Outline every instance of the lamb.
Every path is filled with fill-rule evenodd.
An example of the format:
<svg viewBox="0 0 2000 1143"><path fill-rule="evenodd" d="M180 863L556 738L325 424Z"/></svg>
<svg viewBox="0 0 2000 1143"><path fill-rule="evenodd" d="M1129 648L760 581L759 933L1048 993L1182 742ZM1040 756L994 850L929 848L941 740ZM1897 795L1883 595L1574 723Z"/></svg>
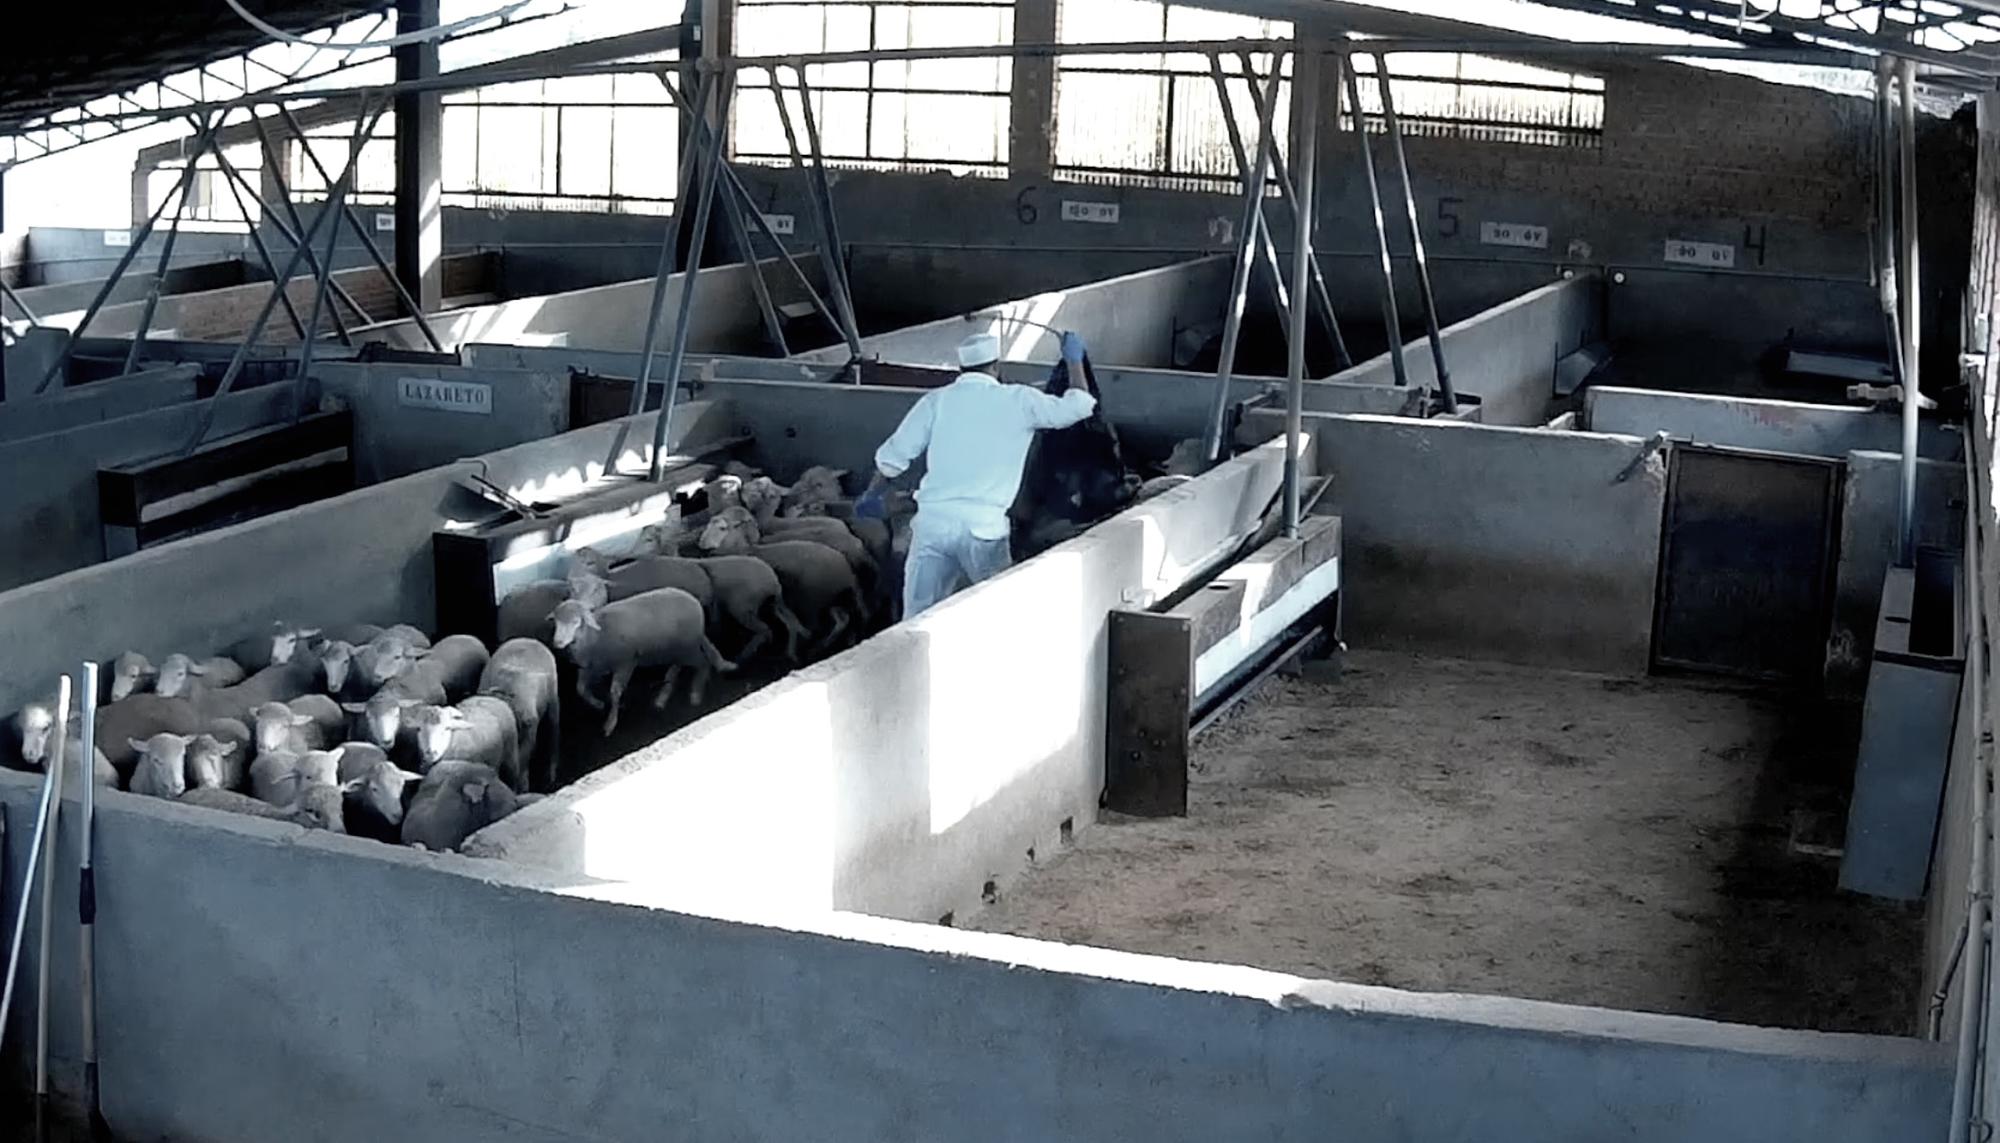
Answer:
<svg viewBox="0 0 2000 1143"><path fill-rule="evenodd" d="M678 589L668 588L631 597L593 612L574 600L560 604L556 612L555 646L567 652L578 668L577 695L593 707L608 712L603 732L607 737L615 731L624 693L637 667L668 667L664 682L654 701L655 708L663 710L673 691L681 668L693 668L690 701L699 704L711 671L734 672L736 666L723 658L706 635L702 607L694 597ZM606 702L591 693L592 680L607 675L611 678Z"/></svg>
<svg viewBox="0 0 2000 1143"><path fill-rule="evenodd" d="M390 761L387 752L381 747L369 742L350 740L332 749L339 757L337 777L343 785L364 775L378 763Z"/></svg>
<svg viewBox="0 0 2000 1143"><path fill-rule="evenodd" d="M291 659L300 640L309 638L319 633L317 629L300 628L281 621L273 621L266 633L241 639L228 650L227 656L252 675L273 665L286 663Z"/></svg>
<svg viewBox="0 0 2000 1143"><path fill-rule="evenodd" d="M842 483L848 472L824 466L813 466L800 475L789 490L783 494L779 508L784 515L794 515L794 509L804 509L812 505L845 499Z"/></svg>
<svg viewBox="0 0 2000 1143"><path fill-rule="evenodd" d="M878 581L879 569L864 543L840 521L821 517L807 517L789 520L769 519L754 515L746 508L736 508L717 514L703 531L700 545L707 551L721 550L711 538L725 535L731 531L748 531L750 542L807 541L820 544L836 551L846 560L858 584L870 589Z"/></svg>
<svg viewBox="0 0 2000 1143"><path fill-rule="evenodd" d="M268 666L233 686L212 689L198 680L190 680L189 689L183 697L207 720L227 718L248 724L253 721L251 713L257 706L267 702L285 703L312 692L319 683L321 673L318 661L309 655L293 655L285 662Z"/></svg>
<svg viewBox="0 0 2000 1143"><path fill-rule="evenodd" d="M785 603L810 631L825 631L819 638L819 645L832 645L852 622L866 617L858 583L846 558L824 545L800 541L780 541L760 544L754 522L738 510L718 516L702 534L703 547L722 555L754 555L771 567L780 582Z"/></svg>
<svg viewBox="0 0 2000 1143"><path fill-rule="evenodd" d="M128 650L114 660L110 681L108 701L116 701L133 694L153 689L158 672L151 662L144 655Z"/></svg>
<svg viewBox="0 0 2000 1143"><path fill-rule="evenodd" d="M167 697L185 697L196 689L196 681L210 689L218 689L237 685L246 679L244 668L234 660L224 657L214 657L197 662L185 654L175 653L166 657L160 666L154 688L157 693Z"/></svg>
<svg viewBox="0 0 2000 1143"><path fill-rule="evenodd" d="M130 773L140 752L131 744L146 741L161 733L192 736L203 731L206 722L193 704L184 699L141 693L99 708L95 722L96 746L121 773Z"/></svg>
<svg viewBox="0 0 2000 1143"><path fill-rule="evenodd" d="M379 691L364 703L343 703L344 710L354 717L354 731L360 740L386 752L391 757L414 765L417 757L414 731L405 723L404 712L419 703L442 704L445 700L441 687L420 695L412 694L403 679Z"/></svg>
<svg viewBox="0 0 2000 1143"><path fill-rule="evenodd" d="M390 684L402 681L406 676L412 680L411 686L429 693L433 684L444 691L446 699L425 701L455 701L473 693L490 657L487 648L479 639L469 635L458 634L443 638L405 670L392 674Z"/></svg>
<svg viewBox="0 0 2000 1143"><path fill-rule="evenodd" d="M513 790L489 767L476 763L448 759L436 765L423 779L409 801L403 817L400 837L403 843L437 851L457 850L470 835L515 811L519 802Z"/></svg>
<svg viewBox="0 0 2000 1143"><path fill-rule="evenodd" d="M778 576L769 564L753 556L725 555L697 561L713 586L718 611L749 632L751 639L735 654L739 661L753 657L772 637L771 627L762 619L767 609L785 631L785 659L797 663L799 639L811 634L786 605Z"/></svg>
<svg viewBox="0 0 2000 1143"><path fill-rule="evenodd" d="M56 697L50 697L27 703L10 717L7 724L9 742L23 767L32 770L43 770L51 751L51 741L54 737Z"/></svg>
<svg viewBox="0 0 2000 1143"><path fill-rule="evenodd" d="M385 633L366 643L357 647L349 654L351 676L358 687L371 691L379 688L414 663L422 654L405 637Z"/></svg>
<svg viewBox="0 0 2000 1143"><path fill-rule="evenodd" d="M570 598L596 599L592 606L602 606L607 588L604 580L579 563L565 580L536 580L511 590L499 605L496 627L497 638L503 643L519 638L536 639L546 644L552 636L551 617L557 605Z"/></svg>
<svg viewBox="0 0 2000 1143"><path fill-rule="evenodd" d="M313 785L337 786L338 756L331 751L315 750L304 753L274 752L260 755L250 766L248 773L251 791L258 799L273 805L286 806L297 802L307 787Z"/></svg>
<svg viewBox="0 0 2000 1143"><path fill-rule="evenodd" d="M533 639L515 639L497 647L480 679L477 695L501 699L510 707L517 731L516 754L528 782L546 789L554 787L560 755L560 713L558 664L550 648Z"/></svg>
<svg viewBox="0 0 2000 1143"><path fill-rule="evenodd" d="M185 804L293 823L309 829L321 829L346 834L340 789L329 785L313 785L305 788L296 802L282 808L236 792L210 787L191 788L177 799Z"/></svg>
<svg viewBox="0 0 2000 1143"><path fill-rule="evenodd" d="M195 736L188 749L186 764L186 784L191 788L239 789L247 779L243 744L220 738L210 732Z"/></svg>
<svg viewBox="0 0 2000 1143"><path fill-rule="evenodd" d="M129 787L133 793L169 799L178 798L187 788L188 749L194 737L160 732L143 741L133 740L129 744L138 756Z"/></svg>
<svg viewBox="0 0 2000 1143"><path fill-rule="evenodd" d="M302 753L323 748L342 737L346 724L346 716L340 705L324 695L305 695L286 703L263 703L253 710L255 739L258 755L273 752Z"/></svg>
<svg viewBox="0 0 2000 1143"><path fill-rule="evenodd" d="M66 792L73 796L80 793L80 783L77 779L81 769L82 743L80 736L73 733L65 742L65 770ZM119 788L119 773L102 751L92 747L92 780L98 785L115 789Z"/></svg>
<svg viewBox="0 0 2000 1143"><path fill-rule="evenodd" d="M616 602L649 591L670 587L682 590L695 597L702 605L705 615L713 616L715 608L715 592L708 575L696 561L672 556L649 556L632 561L611 572L607 580L607 602Z"/></svg>
<svg viewBox="0 0 2000 1143"><path fill-rule="evenodd" d="M383 758L342 781L343 813L348 833L391 844L400 843L402 826L409 804L422 783L422 776L402 769Z"/></svg>
<svg viewBox="0 0 2000 1143"><path fill-rule="evenodd" d="M518 791L525 787L519 752L518 728L511 706L504 698L474 695L453 706L416 705L407 714L416 734L422 773L427 773L441 761L452 760L477 762L491 767L509 787Z"/></svg>

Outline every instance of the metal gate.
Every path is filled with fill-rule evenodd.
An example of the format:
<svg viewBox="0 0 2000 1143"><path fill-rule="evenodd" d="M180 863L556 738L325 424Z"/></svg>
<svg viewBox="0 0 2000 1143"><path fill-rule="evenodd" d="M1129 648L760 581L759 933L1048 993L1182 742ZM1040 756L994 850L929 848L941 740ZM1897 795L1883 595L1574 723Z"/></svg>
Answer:
<svg viewBox="0 0 2000 1143"><path fill-rule="evenodd" d="M1654 622L1652 660L1654 668L1700 671L1782 683L1815 683L1823 671L1835 566L1843 463L1832 459L1678 443L1671 451Z"/></svg>

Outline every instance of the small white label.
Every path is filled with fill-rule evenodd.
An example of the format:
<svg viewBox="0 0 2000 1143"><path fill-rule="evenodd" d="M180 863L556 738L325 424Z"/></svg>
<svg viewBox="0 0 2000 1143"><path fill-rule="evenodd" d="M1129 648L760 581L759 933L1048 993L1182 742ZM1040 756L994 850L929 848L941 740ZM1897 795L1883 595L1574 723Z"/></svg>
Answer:
<svg viewBox="0 0 2000 1143"><path fill-rule="evenodd" d="M1549 246L1550 231L1548 227L1540 225L1486 221L1481 224L1480 240L1482 244L1500 246L1545 249Z"/></svg>
<svg viewBox="0 0 2000 1143"><path fill-rule="evenodd" d="M399 379L399 404L403 406L477 415L490 415L492 411L492 393L490 384L446 381L430 378L404 377Z"/></svg>
<svg viewBox="0 0 2000 1143"><path fill-rule="evenodd" d="M103 244L107 247L129 247L131 243L131 234L129 230L104 230L103 235Z"/></svg>
<svg viewBox="0 0 2000 1143"><path fill-rule="evenodd" d="M392 232L395 228L395 217L393 212L377 212L374 216L374 228L378 233L385 232Z"/></svg>
<svg viewBox="0 0 2000 1143"><path fill-rule="evenodd" d="M1121 205L1116 203L1075 201L1063 201L1061 211L1062 221L1101 224L1116 224L1120 222Z"/></svg>
<svg viewBox="0 0 2000 1143"><path fill-rule="evenodd" d="M793 235L795 231L795 216L790 214L766 214L764 217L773 234L783 236Z"/></svg>
<svg viewBox="0 0 2000 1143"><path fill-rule="evenodd" d="M1694 265L1713 268L1731 268L1735 267L1736 249L1733 245L1725 244L1667 240L1665 244L1664 259L1667 263Z"/></svg>

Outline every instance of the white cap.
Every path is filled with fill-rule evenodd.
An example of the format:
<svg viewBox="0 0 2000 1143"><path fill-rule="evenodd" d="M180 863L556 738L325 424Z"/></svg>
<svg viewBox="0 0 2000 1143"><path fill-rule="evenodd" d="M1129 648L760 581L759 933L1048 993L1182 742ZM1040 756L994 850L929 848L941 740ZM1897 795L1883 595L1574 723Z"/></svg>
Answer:
<svg viewBox="0 0 2000 1143"><path fill-rule="evenodd" d="M980 334L965 339L958 348L958 356L961 367L971 369L995 363L1000 359L1000 343L997 336L990 334Z"/></svg>

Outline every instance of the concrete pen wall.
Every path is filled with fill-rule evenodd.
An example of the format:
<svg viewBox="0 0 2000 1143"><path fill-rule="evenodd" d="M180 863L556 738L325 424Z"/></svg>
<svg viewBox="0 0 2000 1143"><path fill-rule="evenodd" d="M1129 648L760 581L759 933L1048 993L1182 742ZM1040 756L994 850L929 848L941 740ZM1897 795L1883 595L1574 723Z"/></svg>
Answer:
<svg viewBox="0 0 2000 1143"><path fill-rule="evenodd" d="M660 883L676 898L716 905L754 902L800 909L848 909L930 921L979 902L984 884L1016 873L1031 849L1050 850L1066 829L1093 821L1102 784L1108 612L1173 591L1252 529L1280 485L1283 449L1276 443L1255 449L826 662L795 673L475 835L466 851L591 877Z"/></svg>
<svg viewBox="0 0 2000 1143"><path fill-rule="evenodd" d="M1345 619L1350 640L1381 647L1619 674L1641 674L1648 669L1665 479L1664 465L1657 456L1633 468L1645 442L1624 436L1366 416L1309 414L1305 423L1317 442L1319 468L1333 483L1321 510L1343 516ZM1282 423L1277 415L1259 412L1248 432L1264 432Z"/></svg>
<svg viewBox="0 0 2000 1143"><path fill-rule="evenodd" d="M84 386L54 390L47 394L0 404L0 441L9 441L67 430L190 401L196 396L200 366L190 363L162 367Z"/></svg>
<svg viewBox="0 0 2000 1143"><path fill-rule="evenodd" d="M569 377L563 374L396 363L388 364L330 363L314 367L314 378L322 395L343 401L354 413L354 452L357 480L367 484L560 433L568 428ZM446 409L424 407L406 398L404 381L452 384L483 393L485 404Z"/></svg>
<svg viewBox="0 0 2000 1143"><path fill-rule="evenodd" d="M1227 255L1217 255L982 307L971 322L962 314L862 339L862 356L898 364L956 369L958 344L975 333L994 332L1001 338L1003 360L1052 363L1060 358L1058 338L1042 326L1077 331L1089 342L1092 359L1106 364L1164 368L1174 365L1177 338L1190 327L1219 326L1230 284L1231 260ZM795 361L845 363L850 353L844 344L793 356Z"/></svg>
<svg viewBox="0 0 2000 1143"><path fill-rule="evenodd" d="M1839 459L1857 449L1901 453L1901 416L1892 410L1607 386L1585 391L1585 425L1593 431L1641 436L1662 432L1697 443ZM1955 460L1962 454L1963 436L1935 420L1926 420L1920 425L1919 456L1932 459Z"/></svg>
<svg viewBox="0 0 2000 1143"><path fill-rule="evenodd" d="M675 912L645 886L596 884L490 861L429 854L110 792L98 805L96 974L103 1113L118 1138L262 1143L273 1138L422 1139L431 1143L784 1139L1141 1140L1163 1143L1331 1138L1576 1143L1604 1138L1607 1123L1637 1143L1747 1138L1767 1143L1858 1143L1941 1133L1949 1100L1947 1047L1920 1041L1770 1030L1496 998L1419 994L850 915L736 908L712 917ZM78 1092L73 804L60 831L50 1043L57 1092ZM32 775L0 773L7 867L24 868L36 790ZM35 1004L28 989L7 1037L13 1078L25 1077Z"/></svg>
<svg viewBox="0 0 2000 1143"><path fill-rule="evenodd" d="M1601 277L1587 273L1539 287L1449 326L1440 333L1446 363L1458 392L1478 396L1484 424L1523 426L1545 423L1549 402L1553 399L1555 362L1602 336L1600 330L1604 288ZM1427 337L1407 343L1403 356L1409 386L1435 387L1436 369ZM1333 375L1328 380L1361 384L1392 385L1395 366L1386 353Z"/></svg>
<svg viewBox="0 0 2000 1143"><path fill-rule="evenodd" d="M1901 514L1900 501L1901 462L1899 453L1856 451L1846 454L1847 470L1843 487L1832 619L1826 659L1827 684L1835 690L1857 694L1865 687L1884 580L1896 557ZM1922 460L1918 464L1916 539L1919 545L1935 545L1957 552L1964 539L1965 472L1961 464Z"/></svg>

